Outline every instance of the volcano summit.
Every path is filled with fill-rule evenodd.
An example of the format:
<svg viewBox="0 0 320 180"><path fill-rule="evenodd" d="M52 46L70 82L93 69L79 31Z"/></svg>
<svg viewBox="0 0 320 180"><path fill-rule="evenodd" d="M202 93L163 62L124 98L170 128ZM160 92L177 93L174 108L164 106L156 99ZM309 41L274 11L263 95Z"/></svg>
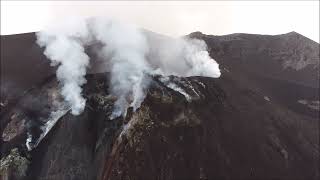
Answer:
<svg viewBox="0 0 320 180"><path fill-rule="evenodd" d="M76 28L70 32L63 29L33 33L1 36L1 110L0 114L1 132L1 179L52 179L63 180L76 179L119 180L126 179L149 180L160 180L265 179L302 179L315 180L320 178L319 167L319 44L295 32L279 35L234 34L222 36L206 35L196 31L178 40L147 31L95 19L69 25Z"/></svg>

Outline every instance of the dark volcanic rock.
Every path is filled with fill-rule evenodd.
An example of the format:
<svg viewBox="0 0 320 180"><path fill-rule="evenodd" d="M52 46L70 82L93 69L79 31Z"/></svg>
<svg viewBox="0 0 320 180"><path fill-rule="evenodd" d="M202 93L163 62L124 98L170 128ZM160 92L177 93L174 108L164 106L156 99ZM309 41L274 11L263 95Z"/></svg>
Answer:
<svg viewBox="0 0 320 180"><path fill-rule="evenodd" d="M205 35L200 32L196 32L189 35L189 37L201 39L207 43L209 50L211 56L227 69L237 67L236 71L243 71L267 78L278 80L282 80L315 88L319 88L319 53L319 43L313 41L295 32L291 32L286 34L271 36L273 35L238 34L234 34L221 36Z"/></svg>
<svg viewBox="0 0 320 180"><path fill-rule="evenodd" d="M317 104L319 100L319 87L313 84L318 77L313 77L314 73L319 70L318 44L311 41L295 33L276 36L266 36L237 34L225 36L209 36L194 32L193 37L204 39L208 45L211 55L221 64L222 76L218 79L199 77L180 78L172 76L168 78L158 76L150 77L152 81L145 100L139 109L134 113L130 108L126 117L113 120L109 118L115 98L108 93L107 74L91 74L86 77L88 82L84 87L84 94L87 100L85 111L80 116L74 116L69 113L65 113L39 144L29 152L26 146L26 141L28 132L38 138L42 126L47 123L48 114L52 109L49 104L60 98L55 96L59 86L52 74L45 73L38 77L32 74L37 80L20 86L18 77L6 72L7 80L26 89L25 93L18 93L19 97L12 103L4 106L0 113L1 133L1 161L8 159L14 148L19 148L19 153L13 153L27 164L26 177L19 175L19 179L55 179L59 180L80 179L118 180L127 179L147 180L160 179L166 180L175 179L191 180L232 179L319 179L319 111ZM24 54L14 55L7 51L7 55L1 57L2 69L8 61L7 59L19 57L21 59L27 58ZM298 56L305 56L307 63L304 67L298 65ZM279 49L281 53L270 55L268 48ZM26 122L36 122L32 132ZM179 89L171 89L168 83L174 83ZM282 63L293 60L290 67ZM32 97L38 97L39 102L32 101ZM296 46L296 55L292 53ZM12 44L20 42L15 39ZM287 49L288 43L292 48ZM16 64L11 66L20 67Z"/></svg>
<svg viewBox="0 0 320 180"><path fill-rule="evenodd" d="M222 36L205 35L200 32L196 32L189 35L191 37L201 39L207 43L210 54L220 65L222 71L222 75L230 74L236 81L240 82L246 86L251 86L262 95L268 97L287 107L296 112L319 118L319 112L320 106L314 109L302 104L300 100L314 101L319 102L319 97L320 55L319 44L295 32L291 32L286 34L273 36L267 35L241 34L234 34Z"/></svg>
<svg viewBox="0 0 320 180"><path fill-rule="evenodd" d="M11 150L11 152L7 156L2 158L0 162L0 176L1 180L5 180L12 179L12 180L19 179L23 179L26 175L27 169L30 162L24 157L20 155L18 150L19 149L15 148Z"/></svg>

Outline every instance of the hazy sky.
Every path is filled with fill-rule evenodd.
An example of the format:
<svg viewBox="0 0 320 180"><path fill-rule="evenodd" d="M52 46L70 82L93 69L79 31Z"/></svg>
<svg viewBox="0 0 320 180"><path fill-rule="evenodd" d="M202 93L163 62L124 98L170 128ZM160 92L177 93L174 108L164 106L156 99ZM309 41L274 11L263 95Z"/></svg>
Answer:
<svg viewBox="0 0 320 180"><path fill-rule="evenodd" d="M155 1L151 2L143 1L122 1L118 2L108 1L60 1L56 2L52 1L1 1L1 34L12 34L36 31L40 30L51 24L61 20L67 16L105 16L114 18L124 22L135 24L141 27L160 33L173 36L184 35L194 31L201 31L207 34L220 35L234 33L278 34L286 33L291 31L295 31L319 42L319 1L237 1L178 1L174 2L164 1Z"/></svg>

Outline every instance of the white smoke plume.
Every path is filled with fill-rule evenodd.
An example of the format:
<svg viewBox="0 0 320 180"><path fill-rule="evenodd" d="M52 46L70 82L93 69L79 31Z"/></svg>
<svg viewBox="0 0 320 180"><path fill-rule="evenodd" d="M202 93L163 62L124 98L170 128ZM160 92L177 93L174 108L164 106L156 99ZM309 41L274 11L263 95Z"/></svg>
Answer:
<svg viewBox="0 0 320 180"><path fill-rule="evenodd" d="M155 70L155 73L161 74L166 76L169 75L173 75L182 77L199 76L213 77L214 78L220 77L221 74L218 63L210 57L208 53L206 44L204 41L196 39L190 39L186 37L179 38L175 39L173 38L161 37L156 39L151 36L149 39L149 43L151 48L149 56L149 61Z"/></svg>
<svg viewBox="0 0 320 180"><path fill-rule="evenodd" d="M89 39L89 33L86 22L82 20L78 19L70 19L63 24L48 29L48 30L37 33L37 43L42 47L46 47L44 53L52 62L51 65L54 66L59 66L56 73L58 79L62 84L61 94L62 94L71 107L72 111L72 114L76 115L80 114L83 110L85 106L85 99L81 96L82 90L81 86L86 83L86 79L84 77L86 73L86 70L89 64L89 58L85 52L84 45Z"/></svg>
<svg viewBox="0 0 320 180"><path fill-rule="evenodd" d="M209 56L205 42L200 40L184 38L172 39L174 38L155 38L149 34L132 25L126 25L104 18L90 18L66 23L63 27L38 33L38 44L43 47L46 47L45 54L55 65L59 64L57 75L58 79L63 85L61 92L65 99L71 106L73 114L79 114L84 109L85 101L81 94L82 90L81 87L86 81L84 78L89 62L89 58L84 51L84 46L88 46L92 42L98 42L102 44L102 48L95 51L99 53L106 65L105 70L110 72L110 93L117 97L111 119L121 116L125 116L128 107L133 107L134 111L139 108L145 97L145 92L149 84L149 80L147 74L173 75L186 77L191 76L204 76L218 78L220 75L219 65Z"/></svg>
<svg viewBox="0 0 320 180"><path fill-rule="evenodd" d="M110 82L110 89L111 93L117 96L117 100L115 103L114 110L111 116L113 118L123 115L125 116L127 108L130 106L135 110L139 107L143 100L145 95L144 91L147 82L144 74L150 71L148 64L145 57L148 51L148 44L143 34L139 30L139 29L131 25L126 25L113 21L100 18L95 18L90 20L90 25L94 38L103 44L102 53L105 61L109 61L108 65L110 66L111 77Z"/></svg>

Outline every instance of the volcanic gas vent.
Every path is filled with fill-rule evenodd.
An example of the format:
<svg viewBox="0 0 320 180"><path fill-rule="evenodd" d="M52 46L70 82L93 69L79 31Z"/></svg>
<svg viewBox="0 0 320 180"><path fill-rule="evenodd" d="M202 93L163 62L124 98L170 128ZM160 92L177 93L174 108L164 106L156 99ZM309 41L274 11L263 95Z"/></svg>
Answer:
<svg viewBox="0 0 320 180"><path fill-rule="evenodd" d="M207 51L207 47L204 41L185 38L162 40L158 43L155 49L142 31L136 27L119 23L111 20L100 18L90 18L88 19L80 19L69 21L37 34L38 39L37 41L40 46L45 48L44 54L50 59L53 66L58 66L56 74L58 79L62 85L61 93L72 110L72 114L77 115L83 111L85 104L85 99L82 95L82 87L86 82L85 76L87 68L90 64L90 59L85 51L85 47L95 43L102 44L92 51L97 53L97 57L105 63L105 72L110 72L109 90L117 99L114 105L113 112L109 118L113 119L117 117L126 115L128 107L132 107L135 112L139 108L145 97L145 94L149 86L149 82L148 75L159 74L166 76L173 75L188 77L189 76L196 76L219 77L220 73L219 66L209 55Z"/></svg>

